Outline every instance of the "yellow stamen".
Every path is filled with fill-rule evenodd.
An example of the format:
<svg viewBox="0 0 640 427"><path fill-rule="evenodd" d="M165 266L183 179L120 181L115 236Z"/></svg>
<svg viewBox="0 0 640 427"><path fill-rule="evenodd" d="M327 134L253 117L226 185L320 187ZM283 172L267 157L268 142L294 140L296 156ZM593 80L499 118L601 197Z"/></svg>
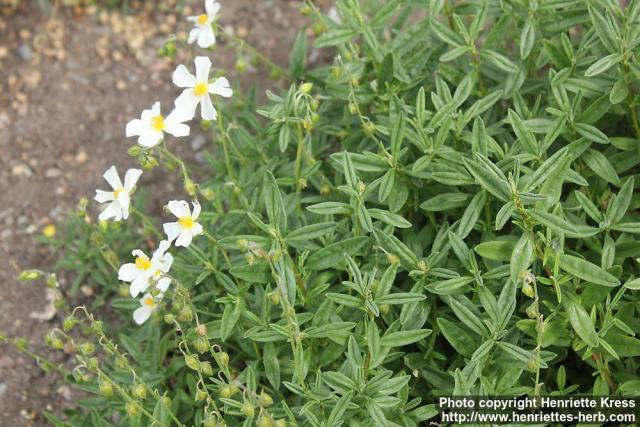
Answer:
<svg viewBox="0 0 640 427"><path fill-rule="evenodd" d="M190 217L186 216L178 219L178 223L182 228L189 229L193 227L195 223L195 221Z"/></svg>
<svg viewBox="0 0 640 427"><path fill-rule="evenodd" d="M160 115L151 118L151 126L156 130L161 131L164 129L165 125L164 121L164 117Z"/></svg>
<svg viewBox="0 0 640 427"><path fill-rule="evenodd" d="M135 261L135 265L137 269L142 270L147 270L152 267L151 266L151 262L148 257L138 256Z"/></svg>
<svg viewBox="0 0 640 427"><path fill-rule="evenodd" d="M117 200L120 194L126 190L122 187L117 189L113 192L114 199L116 199Z"/></svg>
<svg viewBox="0 0 640 427"><path fill-rule="evenodd" d="M194 92L195 96L199 97L203 96L207 93L208 87L209 86L205 83L197 83L194 88Z"/></svg>
<svg viewBox="0 0 640 427"><path fill-rule="evenodd" d="M207 25L208 17L206 14L201 14L197 16L197 21L200 26L204 26L206 23Z"/></svg>
<svg viewBox="0 0 640 427"><path fill-rule="evenodd" d="M155 302L153 298L154 297L148 297L143 300L143 304L148 307L153 307L155 306Z"/></svg>

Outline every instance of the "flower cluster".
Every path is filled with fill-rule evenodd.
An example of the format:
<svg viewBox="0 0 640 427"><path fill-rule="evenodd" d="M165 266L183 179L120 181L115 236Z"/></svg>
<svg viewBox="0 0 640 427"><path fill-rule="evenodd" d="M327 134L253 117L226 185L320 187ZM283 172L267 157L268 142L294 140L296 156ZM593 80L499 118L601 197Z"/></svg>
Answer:
<svg viewBox="0 0 640 427"><path fill-rule="evenodd" d="M150 109L143 110L139 119L134 119L127 123L125 130L126 137L137 137L137 143L145 149L151 149L164 141L165 134L180 137L188 136L190 132L189 121L195 118L199 105L201 118L205 120L217 120L217 113L212 100L212 95L231 97L233 93L228 80L224 77L219 77L210 81L211 60L204 56L197 56L194 61L195 65L195 76L183 65L178 65L173 74L172 80L175 85L183 90L174 103L174 108L165 117L161 112L160 102L155 102ZM140 301L140 306L133 314L134 321L139 324L144 323L156 308L172 282L169 272L174 258L168 250L173 242L176 247L188 247L196 236L203 234L204 230L198 219L201 209L200 204L195 200L191 210L188 202L183 200L170 200L166 207L178 220L163 224L166 240L162 240L150 258L140 248L133 251L134 261L122 265L118 272L118 279L130 284L130 295L135 298L141 293L145 292ZM111 187L112 191L96 190L95 201L106 205L99 216L100 222L111 219L115 221L126 220L129 216L131 195L142 173L141 169L130 169L126 172L123 183L118 175L116 167L112 166L105 172L104 177ZM205 0L205 14L188 17L195 25L189 34L188 43L196 41L200 47L207 48L216 43L213 23L221 6L214 0Z"/></svg>

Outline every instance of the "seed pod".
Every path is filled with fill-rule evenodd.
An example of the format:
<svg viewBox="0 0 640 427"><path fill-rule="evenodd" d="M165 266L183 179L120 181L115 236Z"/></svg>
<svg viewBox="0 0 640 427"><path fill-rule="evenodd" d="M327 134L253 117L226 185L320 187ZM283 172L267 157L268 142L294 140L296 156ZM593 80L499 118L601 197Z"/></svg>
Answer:
<svg viewBox="0 0 640 427"><path fill-rule="evenodd" d="M113 386L110 381L102 379L101 378L99 385L99 391L102 396L109 397L113 396Z"/></svg>
<svg viewBox="0 0 640 427"><path fill-rule="evenodd" d="M229 362L229 357L228 353L224 352L220 352L218 355L218 360L221 366L222 365L224 367L228 366Z"/></svg>
<svg viewBox="0 0 640 427"><path fill-rule="evenodd" d="M232 394L231 389L229 385L221 385L218 391L219 398L227 398L231 397Z"/></svg>
<svg viewBox="0 0 640 427"><path fill-rule="evenodd" d="M525 295L530 298L534 298L535 296L535 291L533 287L528 283L524 283L522 287L522 293Z"/></svg>
<svg viewBox="0 0 640 427"><path fill-rule="evenodd" d="M93 343L89 342L84 342L86 343L81 344L79 349L84 355L88 355L92 354L95 350L95 346Z"/></svg>
<svg viewBox="0 0 640 427"><path fill-rule="evenodd" d="M273 400L272 397L263 390L260 394L258 398L258 402L261 407L267 407L273 404Z"/></svg>
<svg viewBox="0 0 640 427"><path fill-rule="evenodd" d="M205 376L209 376L213 375L213 370L211 364L208 362L201 362L200 365L200 370Z"/></svg>
<svg viewBox="0 0 640 427"><path fill-rule="evenodd" d="M255 414L255 409L253 405L248 401L244 401L243 405L242 406L242 411L245 416L249 417L253 417Z"/></svg>
<svg viewBox="0 0 640 427"><path fill-rule="evenodd" d="M136 398L141 399L145 399L147 395L147 393L146 389L143 385L139 384L133 387L132 393Z"/></svg>
<svg viewBox="0 0 640 427"><path fill-rule="evenodd" d="M202 401L206 399L207 398L207 394L205 390L200 389L196 391L195 400L198 401Z"/></svg>
<svg viewBox="0 0 640 427"><path fill-rule="evenodd" d="M200 365L197 357L193 355L185 355L185 363L190 369L194 370L198 370Z"/></svg>
<svg viewBox="0 0 640 427"><path fill-rule="evenodd" d="M207 352L209 349L209 344L207 339L201 337L194 340L193 344L195 349L201 354Z"/></svg>
<svg viewBox="0 0 640 427"><path fill-rule="evenodd" d="M125 406L125 410L127 414L131 417L134 417L140 414L140 409L137 403L133 402L127 402Z"/></svg>

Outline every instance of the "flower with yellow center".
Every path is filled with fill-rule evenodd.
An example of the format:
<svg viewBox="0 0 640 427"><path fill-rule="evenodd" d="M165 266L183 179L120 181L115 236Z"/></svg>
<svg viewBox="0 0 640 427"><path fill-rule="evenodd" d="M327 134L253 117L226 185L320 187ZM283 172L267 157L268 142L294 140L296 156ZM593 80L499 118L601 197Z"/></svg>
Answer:
<svg viewBox="0 0 640 427"><path fill-rule="evenodd" d="M135 297L141 292L145 290L151 285L155 286L163 292L166 291L171 281L166 275L172 265L173 259L172 255L166 252L170 245L168 241L162 240L150 259L143 251L136 249L131 253L135 258L133 263L127 263L122 265L118 272L118 279L126 282L130 282L130 293L132 297Z"/></svg>
<svg viewBox="0 0 640 427"><path fill-rule="evenodd" d="M169 241L175 240L175 245L178 246L188 247L194 237L203 232L203 227L197 222L201 209L199 203L193 202L193 212L189 208L189 204L185 201L172 200L168 203L167 207L170 212L179 219L175 222L163 224L163 228Z"/></svg>
<svg viewBox="0 0 640 427"><path fill-rule="evenodd" d="M211 99L211 95L218 95L224 97L228 97L232 96L232 90L228 81L225 77L219 77L209 84L209 75L212 64L209 58L203 56L199 56L194 59L195 65L195 76L191 74L184 65L179 65L173 73L173 81L176 86L184 89L182 93L175 101L176 109L182 110L185 115L193 118L199 105L202 119L207 120L216 120L217 114Z"/></svg>
<svg viewBox="0 0 640 427"><path fill-rule="evenodd" d="M213 24L221 5L214 0L205 0L205 9L206 13L187 17L187 20L194 22L194 28L190 30L187 42L191 44L195 42L202 48L208 48L214 45L216 41Z"/></svg>
<svg viewBox="0 0 640 427"><path fill-rule="evenodd" d="M146 293L140 300L140 307L135 310L133 314L133 318L136 324L140 325L147 321L153 312L157 309L158 303L163 297L162 293L154 298L150 293Z"/></svg>
<svg viewBox="0 0 640 427"><path fill-rule="evenodd" d="M127 219L129 214L130 194L135 186L143 170L135 169L131 169L127 170L123 184L119 177L115 166L112 166L105 172L104 177L112 188L112 191L96 190L95 200L100 203L109 203L99 216L100 221L106 220L112 218L116 221L123 219Z"/></svg>
<svg viewBox="0 0 640 427"><path fill-rule="evenodd" d="M131 120L126 126L125 132L127 137L138 136L138 144L148 148L156 145L162 141L166 132L176 137L180 137L189 135L190 129L188 125L184 123L190 119L181 109L175 109L166 117L161 114L160 109L160 102L155 102L151 108L142 112L140 119Z"/></svg>

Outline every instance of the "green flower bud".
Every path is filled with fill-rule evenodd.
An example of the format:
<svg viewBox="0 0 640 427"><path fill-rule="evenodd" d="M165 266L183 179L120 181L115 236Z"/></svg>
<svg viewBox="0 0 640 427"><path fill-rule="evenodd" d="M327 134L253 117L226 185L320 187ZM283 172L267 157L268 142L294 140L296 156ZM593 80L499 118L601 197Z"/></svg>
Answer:
<svg viewBox="0 0 640 427"><path fill-rule="evenodd" d="M194 370L198 370L200 365L197 357L192 355L185 355L185 363L190 369Z"/></svg>
<svg viewBox="0 0 640 427"><path fill-rule="evenodd" d="M193 313L191 309L187 306L185 305L180 311L178 315L178 320L182 322L190 322L193 318Z"/></svg>
<svg viewBox="0 0 640 427"><path fill-rule="evenodd" d="M358 107L355 103L351 102L350 101L348 105L349 113L354 115L358 113Z"/></svg>
<svg viewBox="0 0 640 427"><path fill-rule="evenodd" d="M260 394L258 398L258 402L261 407L267 407L273 404L273 400L272 397L263 390Z"/></svg>
<svg viewBox="0 0 640 427"><path fill-rule="evenodd" d="M102 321L93 321L91 325L93 332L99 335L102 335L104 330Z"/></svg>
<svg viewBox="0 0 640 427"><path fill-rule="evenodd" d="M217 421L214 417L208 416L203 422L203 427L218 427L218 423Z"/></svg>
<svg viewBox="0 0 640 427"><path fill-rule="evenodd" d="M274 425L274 427L286 427L287 425L286 421L283 419L279 419L281 420L275 420Z"/></svg>
<svg viewBox="0 0 640 427"><path fill-rule="evenodd" d="M60 338L56 337L52 339L51 344L52 347L57 350L62 350L64 347L64 343Z"/></svg>
<svg viewBox="0 0 640 427"><path fill-rule="evenodd" d="M525 295L530 298L534 298L535 296L535 291L533 287L528 283L524 283L522 287L522 293Z"/></svg>
<svg viewBox="0 0 640 427"><path fill-rule="evenodd" d="M366 121L363 126L363 130L366 136L370 137L374 135L375 133L376 127L373 123Z"/></svg>
<svg viewBox="0 0 640 427"><path fill-rule="evenodd" d="M137 384L139 385L134 386L132 392L133 396L137 397L136 398L144 400L147 396L147 392L146 387L141 384Z"/></svg>
<svg viewBox="0 0 640 427"><path fill-rule="evenodd" d="M84 342L86 343L81 344L79 348L82 353L87 356L91 354L95 351L95 346L93 343L89 342Z"/></svg>
<svg viewBox="0 0 640 427"><path fill-rule="evenodd" d="M36 280L41 277L41 273L35 270L24 270L19 274L18 279L18 280L23 281L31 281Z"/></svg>
<svg viewBox="0 0 640 427"><path fill-rule="evenodd" d="M257 421L256 426L259 427L273 427L273 423L272 419L268 416L264 415L266 416L263 416Z"/></svg>
<svg viewBox="0 0 640 427"><path fill-rule="evenodd" d="M213 126L214 122L210 120L206 120L202 119L200 122L201 129L204 131L206 131L210 129Z"/></svg>
<svg viewBox="0 0 640 427"><path fill-rule="evenodd" d="M101 378L99 385L99 391L101 395L105 397L109 397L113 396L114 392L113 391L113 386L110 381L102 379Z"/></svg>
<svg viewBox="0 0 640 427"><path fill-rule="evenodd" d="M201 389L196 390L195 399L197 401L202 401L206 399L207 397L207 392Z"/></svg>
<svg viewBox="0 0 640 427"><path fill-rule="evenodd" d="M87 367L92 371L97 371L99 367L99 360L97 357L93 357L93 358L88 359L86 363Z"/></svg>
<svg viewBox="0 0 640 427"><path fill-rule="evenodd" d="M140 411L139 405L137 403L133 402L127 402L125 405L125 410L129 417L134 417L138 415L139 415Z"/></svg>
<svg viewBox="0 0 640 427"><path fill-rule="evenodd" d="M172 404L171 398L167 396L163 396L161 400L163 405L168 408L170 408Z"/></svg>
<svg viewBox="0 0 640 427"><path fill-rule="evenodd" d="M300 12L303 16L307 16L312 13L313 10L312 7L307 4L305 4L300 8Z"/></svg>
<svg viewBox="0 0 640 427"><path fill-rule="evenodd" d="M209 344L207 339L201 337L196 339L193 343L194 347L197 351L197 352L201 354L207 352L209 349Z"/></svg>
<svg viewBox="0 0 640 427"><path fill-rule="evenodd" d="M195 330L198 336L202 337L206 337L207 335L207 330L206 325L202 324L198 324Z"/></svg>
<svg viewBox="0 0 640 427"><path fill-rule="evenodd" d="M192 197L195 197L197 188L195 183L191 180L190 179L186 179L184 183L184 188L187 193L188 194Z"/></svg>
<svg viewBox="0 0 640 427"><path fill-rule="evenodd" d="M301 85L300 86L300 92L307 94L311 92L313 88L313 83L306 82Z"/></svg>
<svg viewBox="0 0 640 427"><path fill-rule="evenodd" d="M229 385L221 385L218 391L219 398L227 398L231 397L232 394L231 389Z"/></svg>
<svg viewBox="0 0 640 427"><path fill-rule="evenodd" d="M121 369L125 369L129 367L129 365L128 361L126 357L122 355L118 355L115 359L115 364L117 368Z"/></svg>
<svg viewBox="0 0 640 427"><path fill-rule="evenodd" d="M173 314L166 314L164 317L164 319L165 323L172 324L174 322L175 318Z"/></svg>
<svg viewBox="0 0 640 427"><path fill-rule="evenodd" d="M136 145L130 147L129 147L127 151L127 154L132 157L138 157L143 149L140 146Z"/></svg>
<svg viewBox="0 0 640 427"><path fill-rule="evenodd" d="M213 375L213 370L211 364L208 362L201 362L199 368L200 366L200 370L205 376L209 376Z"/></svg>
<svg viewBox="0 0 640 427"><path fill-rule="evenodd" d="M224 352L220 352L219 354L218 352L218 360L221 366L225 367L228 366L229 362L229 357L228 353Z"/></svg>
<svg viewBox="0 0 640 427"><path fill-rule="evenodd" d="M249 417L253 417L255 414L255 409L253 405L248 401L244 401L243 405L242 406L242 411L245 416Z"/></svg>
<svg viewBox="0 0 640 427"><path fill-rule="evenodd" d="M244 73L246 70L247 66L246 62L243 57L238 57L235 64L235 69L240 73Z"/></svg>

